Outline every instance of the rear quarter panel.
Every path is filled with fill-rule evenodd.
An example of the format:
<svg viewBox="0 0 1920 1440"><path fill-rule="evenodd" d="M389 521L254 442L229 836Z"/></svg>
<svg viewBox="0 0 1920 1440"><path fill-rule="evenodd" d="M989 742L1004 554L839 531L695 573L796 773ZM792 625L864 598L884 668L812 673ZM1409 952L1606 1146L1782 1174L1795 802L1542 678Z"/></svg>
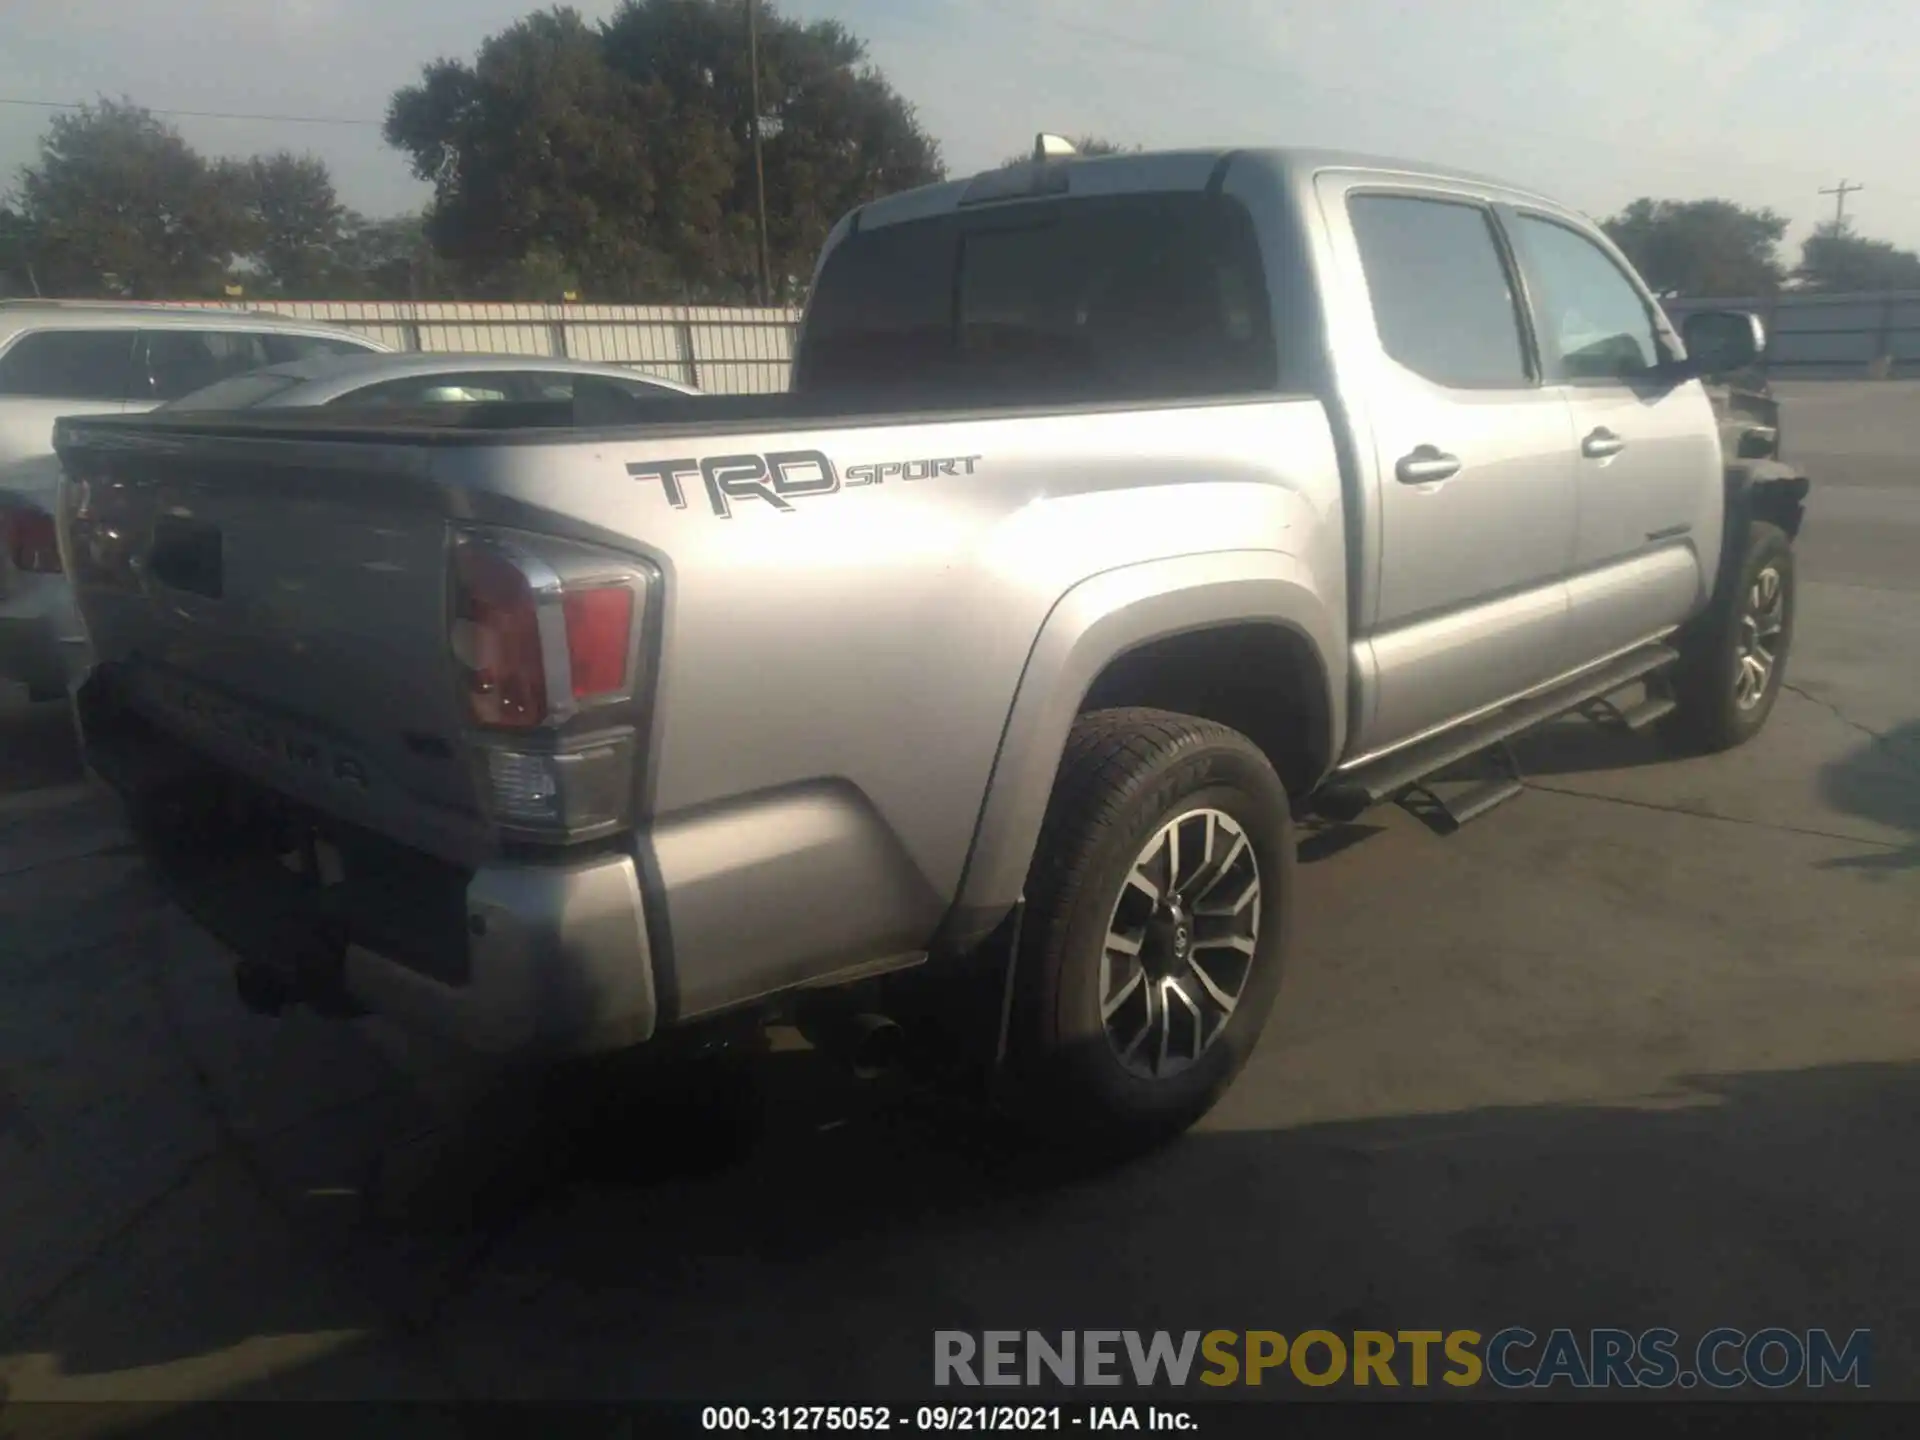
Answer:
<svg viewBox="0 0 1920 1440"><path fill-rule="evenodd" d="M1106 604L1143 604L1165 587L1202 588L1216 556L1222 581L1257 571L1284 575L1317 608L1306 624L1334 676L1346 635L1340 481L1324 411L1312 400L1268 400L1165 408L622 442L490 447L448 455L443 463L486 469L464 482L506 521L625 546L655 561L665 578L646 796L654 865L668 904L685 1014L744 997L739 988L802 978L840 949L849 961L924 946L958 891L1017 692L1023 707L1070 714L1092 676L1090 652L1035 654L1036 638L1067 595L1097 578L1184 556L1188 564L1112 593ZM678 506L653 470L664 461L822 450L841 481L833 492L796 496L787 509L736 497L719 516L697 472L682 479ZM1089 643L1122 649L1206 618L1163 606L1139 628L1107 623ZM1062 738L1040 727L1048 752L1007 772L1043 803ZM998 842L1019 852L997 866L1016 894L1033 838L1017 824ZM863 483L869 466L959 460L922 478ZM1071 627L1081 635L1103 617L1089 613Z"/></svg>

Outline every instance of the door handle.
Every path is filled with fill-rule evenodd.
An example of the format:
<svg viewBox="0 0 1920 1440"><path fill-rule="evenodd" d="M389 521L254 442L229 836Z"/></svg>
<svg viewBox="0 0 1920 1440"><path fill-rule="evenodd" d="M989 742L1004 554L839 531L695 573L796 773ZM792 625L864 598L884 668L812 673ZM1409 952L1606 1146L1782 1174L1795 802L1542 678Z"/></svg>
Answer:
<svg viewBox="0 0 1920 1440"><path fill-rule="evenodd" d="M1626 447L1626 441L1605 427L1598 427L1581 441L1581 451L1584 457L1592 459L1609 458L1622 452Z"/></svg>
<svg viewBox="0 0 1920 1440"><path fill-rule="evenodd" d="M1396 478L1403 484L1420 484L1441 481L1451 478L1461 470L1463 464L1457 456L1443 452L1429 444L1423 444L1399 459L1395 467Z"/></svg>

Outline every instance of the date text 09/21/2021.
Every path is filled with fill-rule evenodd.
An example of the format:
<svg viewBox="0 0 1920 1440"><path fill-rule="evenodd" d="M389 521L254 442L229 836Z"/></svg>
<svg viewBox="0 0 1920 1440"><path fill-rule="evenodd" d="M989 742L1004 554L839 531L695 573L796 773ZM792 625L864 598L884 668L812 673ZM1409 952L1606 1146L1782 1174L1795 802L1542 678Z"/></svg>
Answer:
<svg viewBox="0 0 1920 1440"><path fill-rule="evenodd" d="M926 1433L1031 1432L1142 1430L1161 1432L1191 1431L1200 1427L1190 1410L1156 1405L979 1405L865 1406L704 1406L700 1416L701 1430L723 1432L787 1432L838 1431Z"/></svg>

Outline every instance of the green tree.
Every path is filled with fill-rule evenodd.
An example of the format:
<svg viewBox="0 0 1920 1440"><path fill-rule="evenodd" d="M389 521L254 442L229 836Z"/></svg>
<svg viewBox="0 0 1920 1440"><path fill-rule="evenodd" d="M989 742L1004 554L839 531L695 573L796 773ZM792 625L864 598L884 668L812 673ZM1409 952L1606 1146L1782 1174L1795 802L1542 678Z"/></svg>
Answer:
<svg viewBox="0 0 1920 1440"><path fill-rule="evenodd" d="M1784 275L1776 252L1789 221L1769 209L1747 209L1729 201L1717 199L1682 201L1640 198L1602 225L1656 293L1689 296L1736 296L1768 294L1777 289Z"/></svg>
<svg viewBox="0 0 1920 1440"><path fill-rule="evenodd" d="M316 157L280 152L253 158L232 168L230 183L242 196L248 222L248 252L269 293L291 298L323 298L343 282L341 250L346 237L347 210L339 203L327 165Z"/></svg>
<svg viewBox="0 0 1920 1440"><path fill-rule="evenodd" d="M38 237L34 228L25 217L9 206L0 203L0 298L12 295L33 295L38 293L38 278L36 266L38 255Z"/></svg>
<svg viewBox="0 0 1920 1440"><path fill-rule="evenodd" d="M1899 249L1889 242L1865 238L1855 234L1847 223L1827 222L1803 242L1801 263L1795 274L1808 289L1834 292L1920 289L1920 256L1912 251Z"/></svg>
<svg viewBox="0 0 1920 1440"><path fill-rule="evenodd" d="M604 25L590 25L570 8L537 13L484 42L473 64L442 60L392 99L385 134L436 189L426 225L436 248L475 277L529 262L541 285L570 276L597 299L748 299L755 291L759 255L745 0L629 0ZM760 123L768 219L769 268L780 293L797 291L834 219L861 202L941 175L937 146L919 127L912 110L866 61L863 45L835 21L800 26L767 7L760 16Z"/></svg>
<svg viewBox="0 0 1920 1440"><path fill-rule="evenodd" d="M334 288L339 298L394 300L431 300L459 298L463 287L456 267L435 252L427 237L424 217L414 214L372 220L348 211L343 220Z"/></svg>
<svg viewBox="0 0 1920 1440"><path fill-rule="evenodd" d="M1127 145L1094 135L1068 136L1070 143L1080 155L1091 157L1139 153L1143 147L1136 145ZM1003 159L998 168L1005 168L1031 160L1032 154L1030 149Z"/></svg>
<svg viewBox="0 0 1920 1440"><path fill-rule="evenodd" d="M138 298L218 296L234 256L247 248L248 218L233 167L212 167L173 129L131 102L104 101L54 116L41 143L38 161L21 172L20 207L25 222L36 233L38 283L50 294L123 294Z"/></svg>

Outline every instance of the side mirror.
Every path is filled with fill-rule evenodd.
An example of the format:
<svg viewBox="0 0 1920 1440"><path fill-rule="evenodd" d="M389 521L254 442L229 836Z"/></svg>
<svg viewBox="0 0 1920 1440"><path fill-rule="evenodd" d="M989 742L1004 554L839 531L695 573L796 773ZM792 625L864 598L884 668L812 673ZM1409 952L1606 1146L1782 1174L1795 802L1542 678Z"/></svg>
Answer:
<svg viewBox="0 0 1920 1440"><path fill-rule="evenodd" d="M1756 363L1765 353L1766 339L1764 324L1756 314L1738 311L1699 311L1686 316L1682 326L1682 339L1688 355L1689 368L1700 375L1720 375L1744 369Z"/></svg>

